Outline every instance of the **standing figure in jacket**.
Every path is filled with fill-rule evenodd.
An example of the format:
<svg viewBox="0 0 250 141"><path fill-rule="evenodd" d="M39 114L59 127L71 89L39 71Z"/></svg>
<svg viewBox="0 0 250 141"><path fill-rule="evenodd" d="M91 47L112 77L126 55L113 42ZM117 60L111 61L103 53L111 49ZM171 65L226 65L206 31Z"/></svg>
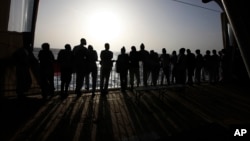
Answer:
<svg viewBox="0 0 250 141"><path fill-rule="evenodd" d="M114 53L109 50L110 46L109 43L105 43L105 50L102 50L100 56L101 60L100 64L101 63L100 82L100 87L101 93L102 95L106 95L108 92L108 88L110 73L112 69L113 65L113 60L112 62L113 54Z"/></svg>
<svg viewBox="0 0 250 141"><path fill-rule="evenodd" d="M86 44L87 44L85 39L83 37L80 41L80 45L75 46L73 49L74 62L76 74L76 85L75 92L77 95L77 97L80 97L81 95L81 90L83 86L84 78L87 75L88 71L88 67L87 63L88 57L88 51L86 47L85 48Z"/></svg>
<svg viewBox="0 0 250 141"><path fill-rule="evenodd" d="M133 90L134 86L134 77L136 78L137 86L138 87L139 87L140 81L139 63L140 59L139 54L139 52L137 51L135 46L132 46L131 49L129 56L130 63L129 66L130 82L131 90Z"/></svg>
<svg viewBox="0 0 250 141"><path fill-rule="evenodd" d="M162 54L160 56L160 62L163 73L161 80L161 85L163 85L164 76L166 78L168 86L169 84L170 86L170 72L171 68L170 57L169 53L168 55L167 52L165 48L162 49Z"/></svg>
<svg viewBox="0 0 250 141"><path fill-rule="evenodd" d="M96 61L98 60L98 56L96 50L94 50L92 45L89 45L88 48L89 57L88 60L88 65L89 71L86 78L86 84L88 89L89 87L89 77L91 73L92 81L92 98L94 98L96 89L97 73L97 66Z"/></svg>
<svg viewBox="0 0 250 141"><path fill-rule="evenodd" d="M42 46L42 50L40 50L38 56L40 63L40 83L42 91L42 95L44 99L46 99L48 95L53 96L54 94L54 61L55 59L53 54L51 50L50 51L50 47L49 43L43 43Z"/></svg>
<svg viewBox="0 0 250 141"><path fill-rule="evenodd" d="M63 99L67 97L68 95L68 90L69 86L72 76L73 64L72 66L73 60L73 55L70 44L66 44L65 47L66 48L59 51L57 60L59 64L60 68L61 76L61 96Z"/></svg>
<svg viewBox="0 0 250 141"><path fill-rule="evenodd" d="M120 81L121 91L124 92L127 88L127 78L129 66L129 57L127 53L126 54L126 50L125 47L122 47L121 52L122 53L118 55L118 58L116 62L116 70L120 75Z"/></svg>
<svg viewBox="0 0 250 141"><path fill-rule="evenodd" d="M143 68L143 72L142 70L143 76L143 84L144 86L148 86L148 83L147 83L149 75L150 75L150 62L149 53L146 49L145 51L145 45L142 43L140 46L140 52L139 50L140 58L141 63L142 61Z"/></svg>
<svg viewBox="0 0 250 141"><path fill-rule="evenodd" d="M186 49L185 48L181 48L179 51L177 62L176 66L177 68L176 67L177 71L176 82L178 84L183 84L183 86L186 82L186 62L187 62L185 53Z"/></svg>

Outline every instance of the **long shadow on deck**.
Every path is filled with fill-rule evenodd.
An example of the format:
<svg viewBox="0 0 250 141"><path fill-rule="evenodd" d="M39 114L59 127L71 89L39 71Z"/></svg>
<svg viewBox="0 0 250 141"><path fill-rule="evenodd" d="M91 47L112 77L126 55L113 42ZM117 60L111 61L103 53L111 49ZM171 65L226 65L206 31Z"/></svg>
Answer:
<svg viewBox="0 0 250 141"><path fill-rule="evenodd" d="M10 99L2 99L0 102L0 114L1 112L0 121L0 140L3 141L9 140L19 128L20 127L25 125L30 119L30 117L34 116L40 108L44 105L44 101L42 99L38 98L28 98L21 100L15 99L17 98L14 98Z"/></svg>
<svg viewBox="0 0 250 141"><path fill-rule="evenodd" d="M6 99L1 101L1 127L0 140L31 140L50 140L52 141L57 140L64 141L75 140L100 141L104 140L115 141L163 141L175 138L184 137L199 140L215 140L213 139L230 140L233 136L233 129L243 127L250 124L250 97L246 91L249 87L236 87L220 85L206 85L187 87L185 91L170 90L164 93L164 98L160 98L157 91L146 91L141 98L140 102L136 101L134 92L128 91L123 93L118 90L111 91L107 96L100 96L98 93L95 98L91 100L91 95L85 94L78 98L74 94L62 101L58 95L45 102L40 98L29 98L23 101L18 101L15 99Z"/></svg>
<svg viewBox="0 0 250 141"><path fill-rule="evenodd" d="M209 140L220 137L224 139L228 137L228 130L214 122L209 122L196 115L186 107L175 102L170 100L166 101L160 101L159 98L154 95L149 97L144 96L143 102L140 102L140 105L134 105L129 102L125 102L127 106L129 113L137 134L137 138L140 140L145 140L145 141L149 140L156 141L165 140L182 137L204 140ZM148 92L149 93L152 95L152 93Z"/></svg>

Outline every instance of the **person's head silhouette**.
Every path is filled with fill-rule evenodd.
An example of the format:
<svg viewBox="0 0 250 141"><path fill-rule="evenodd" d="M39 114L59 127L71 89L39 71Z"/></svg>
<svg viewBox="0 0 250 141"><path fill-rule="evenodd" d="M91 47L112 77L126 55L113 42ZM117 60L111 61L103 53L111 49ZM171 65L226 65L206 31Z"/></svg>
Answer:
<svg viewBox="0 0 250 141"><path fill-rule="evenodd" d="M92 50L91 51L93 50L93 46L92 45L88 45L88 50Z"/></svg>
<svg viewBox="0 0 250 141"><path fill-rule="evenodd" d="M126 50L125 47L122 47L121 49L121 53L124 54L125 54Z"/></svg>
<svg viewBox="0 0 250 141"><path fill-rule="evenodd" d="M196 54L200 54L200 50L198 49L194 52L196 52Z"/></svg>
<svg viewBox="0 0 250 141"><path fill-rule="evenodd" d="M71 50L71 48L70 44L66 44L65 47L66 50Z"/></svg>
<svg viewBox="0 0 250 141"><path fill-rule="evenodd" d="M87 44L86 39L82 38L81 37L80 44L84 46L85 45Z"/></svg>
<svg viewBox="0 0 250 141"><path fill-rule="evenodd" d="M142 50L145 50L145 47L143 43L140 45L140 49Z"/></svg>
<svg viewBox="0 0 250 141"><path fill-rule="evenodd" d="M110 46L109 47L109 43L105 43L105 50L109 50Z"/></svg>
<svg viewBox="0 0 250 141"><path fill-rule="evenodd" d="M134 46L132 46L131 49L132 51L136 51L136 47Z"/></svg>
<svg viewBox="0 0 250 141"><path fill-rule="evenodd" d="M167 54L165 53L167 52L165 48L163 48L162 51L163 54Z"/></svg>
<svg viewBox="0 0 250 141"><path fill-rule="evenodd" d="M49 50L50 48L50 47L49 43L43 43L42 45L42 49L45 50Z"/></svg>

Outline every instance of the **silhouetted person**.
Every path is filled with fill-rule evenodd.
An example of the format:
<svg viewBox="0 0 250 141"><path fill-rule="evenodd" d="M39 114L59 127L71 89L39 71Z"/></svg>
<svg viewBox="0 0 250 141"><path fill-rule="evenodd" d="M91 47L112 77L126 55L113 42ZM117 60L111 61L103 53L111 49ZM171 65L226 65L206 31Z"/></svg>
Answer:
<svg viewBox="0 0 250 141"><path fill-rule="evenodd" d="M193 80L195 65L195 56L191 51L190 49L187 49L187 53L186 57L187 61L186 60L187 64L187 68L188 78L187 82L189 85L193 85Z"/></svg>
<svg viewBox="0 0 250 141"><path fill-rule="evenodd" d="M88 51L86 47L85 46L87 42L86 41L84 38L81 38L80 43L80 45L75 46L73 49L74 62L75 66L76 76L76 85L75 92L77 95L77 97L81 96L81 90L83 86L84 78L87 75L88 71L88 66L87 62L88 58Z"/></svg>
<svg viewBox="0 0 250 141"><path fill-rule="evenodd" d="M148 85L147 82L150 72L150 66L149 53L146 49L145 51L145 47L143 43L140 45L140 52L139 50L140 56L140 60L142 61L143 69L143 73L142 71L143 75L143 85L146 86Z"/></svg>
<svg viewBox="0 0 250 141"><path fill-rule="evenodd" d="M198 49L194 52L196 52L196 56L195 63L196 64L195 67L195 79L198 85L200 84L201 80L201 71L203 67L204 63L204 60L202 54L201 54L199 49Z"/></svg>
<svg viewBox="0 0 250 141"><path fill-rule="evenodd" d="M127 78L129 66L129 57L127 53L126 54L126 50L125 47L122 47L121 50L121 54L119 54L116 62L116 70L118 74L119 72L120 76L120 81L121 91L123 91L124 92L127 88Z"/></svg>
<svg viewBox="0 0 250 141"><path fill-rule="evenodd" d="M137 86L138 87L140 83L140 78L139 65L139 61L140 59L138 51L137 51L135 46L132 46L131 49L129 56L130 63L129 66L130 82L131 89L135 88L134 87L134 77L136 78L136 82Z"/></svg>
<svg viewBox="0 0 250 141"><path fill-rule="evenodd" d="M161 85L163 85L163 81L164 77L166 78L168 86L169 84L170 86L170 77L171 65L170 56L171 55L167 54L167 52L165 48L162 49L162 54L160 56L160 62L163 73L161 80Z"/></svg>
<svg viewBox="0 0 250 141"><path fill-rule="evenodd" d="M40 72L40 64L38 59L37 56L34 55L33 51L33 47L30 45L33 45L28 43L27 47L28 46L26 49L27 49L29 53L28 52L29 56L30 72L32 75L31 75L32 77L31 78L35 80L33 81L37 81L36 82L40 87L41 88Z"/></svg>
<svg viewBox="0 0 250 141"><path fill-rule="evenodd" d="M89 53L88 63L89 73L87 74L86 81L87 88L89 88L89 76L91 73L92 81L92 99L95 95L96 88L97 74L97 66L96 61L98 60L98 56L96 50L94 50L92 45L89 45L88 48L88 55Z"/></svg>
<svg viewBox="0 0 250 141"><path fill-rule="evenodd" d="M211 83L215 84L216 83L219 81L219 73L220 59L219 55L218 55L216 50L212 50L212 54L213 53L211 57Z"/></svg>
<svg viewBox="0 0 250 141"><path fill-rule="evenodd" d="M44 99L46 99L48 95L53 96L54 94L54 66L53 68L55 58L51 50L50 51L50 47L49 43L43 43L42 46L42 50L40 50L38 56L40 63L40 78L42 91L42 95Z"/></svg>
<svg viewBox="0 0 250 141"><path fill-rule="evenodd" d="M100 81L100 87L101 93L102 95L106 95L108 92L108 88L110 73L112 69L113 65L113 60L112 62L113 54L114 53L109 50L110 46L109 43L105 43L105 50L102 50L100 56L101 60L100 64L101 62L101 71L100 78L101 76Z"/></svg>
<svg viewBox="0 0 250 141"><path fill-rule="evenodd" d="M61 77L61 96L62 98L66 98L68 95L68 90L70 82L72 77L73 67L73 52L72 52L70 44L66 44L65 47L65 49L60 50L58 54L58 58L57 59L60 67Z"/></svg>
<svg viewBox="0 0 250 141"><path fill-rule="evenodd" d="M178 57L176 51L173 51L170 59L171 65L171 77L172 75L171 80L172 84L174 84L176 82L177 68L176 66Z"/></svg>
<svg viewBox="0 0 250 141"><path fill-rule="evenodd" d="M157 85L157 81L159 76L160 66L160 62L158 53L157 53L153 50L151 50L150 53L150 63L151 77L152 83L155 87Z"/></svg>
<svg viewBox="0 0 250 141"><path fill-rule="evenodd" d="M13 55L14 61L16 68L16 91L18 99L22 99L25 98L25 91L26 93L29 89L31 85L31 77L29 69L30 69L30 65L29 54L28 50L24 47L20 47L22 48L17 49L17 51L15 51Z"/></svg>
<svg viewBox="0 0 250 141"><path fill-rule="evenodd" d="M203 77L204 81L205 79L206 74L208 77L208 81L211 82L211 74L212 68L211 70L212 65L211 62L212 64L211 59L211 52L208 50L207 50L205 55L204 56L204 77L203 75L204 79Z"/></svg>
<svg viewBox="0 0 250 141"><path fill-rule="evenodd" d="M221 49L219 52L218 50L219 60L220 58L219 69L219 82L223 81L222 80L222 60L223 54Z"/></svg>
<svg viewBox="0 0 250 141"><path fill-rule="evenodd" d="M186 52L185 48L181 48L179 51L179 54L178 55L176 67L177 67L176 70L177 68L176 83L179 84L185 84L186 82L186 66L187 58L186 60L185 50Z"/></svg>
<svg viewBox="0 0 250 141"><path fill-rule="evenodd" d="M222 73L222 80L220 81L225 82L229 82L230 80L230 70L231 72L230 68L231 70L230 65L231 59L229 53L230 52L226 49L222 49L221 65Z"/></svg>
<svg viewBox="0 0 250 141"><path fill-rule="evenodd" d="M25 48L28 50L29 57L30 69L34 76L35 80L39 83L40 83L40 74L39 70L40 72L40 67L38 59L36 58L33 52L33 47L29 45L26 45L29 47Z"/></svg>

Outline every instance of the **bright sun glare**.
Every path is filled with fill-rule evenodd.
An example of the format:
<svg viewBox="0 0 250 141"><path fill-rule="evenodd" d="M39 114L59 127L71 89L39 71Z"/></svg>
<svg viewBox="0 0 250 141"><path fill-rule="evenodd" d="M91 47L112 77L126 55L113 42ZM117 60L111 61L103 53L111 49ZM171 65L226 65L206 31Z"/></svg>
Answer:
<svg viewBox="0 0 250 141"><path fill-rule="evenodd" d="M122 29L122 25L121 21L117 15L115 13L109 12L105 11L107 12L98 12L91 15L87 21L88 23L88 32L91 37L96 39L100 41L107 41L112 40L120 36L121 36Z"/></svg>

